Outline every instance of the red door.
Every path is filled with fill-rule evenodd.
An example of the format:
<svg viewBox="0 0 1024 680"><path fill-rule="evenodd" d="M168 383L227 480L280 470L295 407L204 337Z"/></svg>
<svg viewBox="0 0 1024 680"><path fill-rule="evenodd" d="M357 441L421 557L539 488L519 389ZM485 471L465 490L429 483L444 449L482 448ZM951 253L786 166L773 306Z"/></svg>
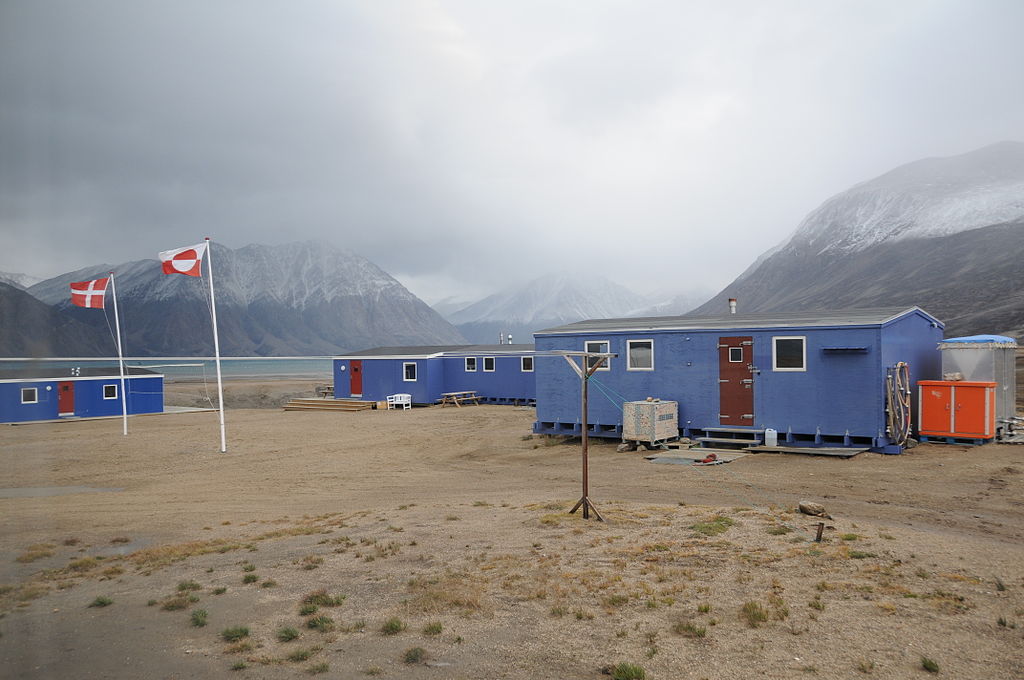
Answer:
<svg viewBox="0 0 1024 680"><path fill-rule="evenodd" d="M362 379L362 360L350 360L350 396L355 397L361 397L363 388Z"/></svg>
<svg viewBox="0 0 1024 680"><path fill-rule="evenodd" d="M74 381L58 382L58 415L74 415Z"/></svg>
<svg viewBox="0 0 1024 680"><path fill-rule="evenodd" d="M923 434L941 434L951 436L953 430L952 409L952 386L948 383L937 381L920 381L919 386L919 403L920 407L919 420L919 432Z"/></svg>
<svg viewBox="0 0 1024 680"><path fill-rule="evenodd" d="M719 344L720 425L743 426L752 426L754 422L753 380L751 369L753 365L753 337L720 337Z"/></svg>

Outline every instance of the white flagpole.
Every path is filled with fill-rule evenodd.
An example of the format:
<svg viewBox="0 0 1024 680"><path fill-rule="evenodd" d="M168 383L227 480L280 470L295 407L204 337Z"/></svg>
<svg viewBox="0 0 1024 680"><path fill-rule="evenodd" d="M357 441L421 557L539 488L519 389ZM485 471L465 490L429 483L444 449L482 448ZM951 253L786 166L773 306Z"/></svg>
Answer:
<svg viewBox="0 0 1024 680"><path fill-rule="evenodd" d="M115 277L114 272L110 272L109 277L114 308L115 324L115 328L118 356L120 371L120 385L123 425L123 435L127 436L128 432L126 398L125 367L124 365L119 318L116 295Z"/></svg>
<svg viewBox="0 0 1024 680"><path fill-rule="evenodd" d="M223 391L218 334L214 293L212 262L212 244L209 237L205 237L207 245L206 254L208 265L211 305L211 313L214 337L216 370L217 374L219 407L221 453L226 453L226 444L225 423L223 399Z"/></svg>

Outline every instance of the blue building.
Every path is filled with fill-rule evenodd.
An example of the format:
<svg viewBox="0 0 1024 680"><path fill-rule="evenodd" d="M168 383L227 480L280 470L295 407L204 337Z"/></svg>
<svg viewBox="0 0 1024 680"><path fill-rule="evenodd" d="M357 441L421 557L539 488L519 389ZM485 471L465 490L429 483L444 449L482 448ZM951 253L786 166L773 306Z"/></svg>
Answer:
<svg viewBox="0 0 1024 680"><path fill-rule="evenodd" d="M117 366L106 367L44 368L27 368L0 371L0 422L9 423L76 417L118 416L122 414L120 374ZM147 369L126 367L125 383L127 413L132 414L159 413L164 411L163 376Z"/></svg>
<svg viewBox="0 0 1024 680"><path fill-rule="evenodd" d="M711 440L742 437L757 441L769 428L777 431L781 446L860 446L891 453L902 451L889 429L887 406L887 376L901 361L909 365L910 384L940 377L941 357L936 345L942 338L943 324L918 307L906 309L853 310L840 313L798 313L779 315L729 315L717 318L664 317L590 320L535 332L537 359L537 433L571 434L580 432L580 380L562 358L542 355L553 350L612 352L619 355L594 373L591 383L587 428L592 436L621 437L623 403L649 397L677 401L680 435Z"/></svg>
<svg viewBox="0 0 1024 680"><path fill-rule="evenodd" d="M534 346L525 344L490 345L387 347L370 349L334 358L335 399L351 398L369 401L382 401L390 394L409 393L416 404L434 404L447 392L476 391L484 403L532 403L535 398Z"/></svg>

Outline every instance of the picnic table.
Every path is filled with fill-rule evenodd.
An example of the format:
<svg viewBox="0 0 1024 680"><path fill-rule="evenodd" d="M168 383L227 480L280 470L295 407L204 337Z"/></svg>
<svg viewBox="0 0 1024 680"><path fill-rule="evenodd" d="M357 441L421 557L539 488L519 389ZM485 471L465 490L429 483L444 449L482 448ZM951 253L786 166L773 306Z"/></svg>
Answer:
<svg viewBox="0 0 1024 680"><path fill-rule="evenodd" d="M481 397L477 395L476 391L460 391L452 392L442 393L440 402L443 407L451 404L459 407L466 402L474 403L479 405Z"/></svg>

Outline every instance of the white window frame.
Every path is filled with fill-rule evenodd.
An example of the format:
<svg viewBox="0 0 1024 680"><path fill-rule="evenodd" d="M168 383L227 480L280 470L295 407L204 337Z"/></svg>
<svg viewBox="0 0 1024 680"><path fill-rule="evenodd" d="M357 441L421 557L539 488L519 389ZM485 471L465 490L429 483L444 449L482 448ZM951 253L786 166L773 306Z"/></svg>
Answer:
<svg viewBox="0 0 1024 680"><path fill-rule="evenodd" d="M806 336L772 336L772 368L773 372L807 372L807 343ZM777 340L800 340L802 344L802 366L798 368L794 367L779 367L777 361Z"/></svg>
<svg viewBox="0 0 1024 680"><path fill-rule="evenodd" d="M648 338L646 339L633 339L627 340L626 357L626 365L627 371L653 371L655 366L654 357L654 342L653 338ZM650 367L633 367L629 364L631 359L630 354L631 347L634 343L650 343L651 357L651 363Z"/></svg>
<svg viewBox="0 0 1024 680"><path fill-rule="evenodd" d="M103 390L103 400L114 400L118 398L118 384L105 384L102 386ZM114 391L113 396L107 396L107 388L113 388Z"/></svg>
<svg viewBox="0 0 1024 680"><path fill-rule="evenodd" d="M477 357L465 357L465 372L477 372ZM472 367L470 367L470 362L472 362Z"/></svg>
<svg viewBox="0 0 1024 680"><path fill-rule="evenodd" d="M483 372L495 372L496 364L495 357L483 357L482 360L483 366L482 368ZM490 362L491 368L489 369L487 368L488 362Z"/></svg>
<svg viewBox="0 0 1024 680"><path fill-rule="evenodd" d="M610 353L610 340L585 340L583 350L586 352ZM600 368L595 369L598 371L611 371L611 357L607 357L604 361ZM592 350L589 346L593 344L601 344L605 345L605 349ZM589 368L590 364L589 359L584 364Z"/></svg>
<svg viewBox="0 0 1024 680"><path fill-rule="evenodd" d="M743 363L743 347L728 347L728 363ZM739 359L733 359L733 351L738 349L739 353Z"/></svg>
<svg viewBox="0 0 1024 680"><path fill-rule="evenodd" d="M34 404L38 403L38 387L23 387L21 390L21 404ZM27 399L26 396L29 393L33 394L31 399Z"/></svg>
<svg viewBox="0 0 1024 680"><path fill-rule="evenodd" d="M521 372L534 372L534 356L521 356ZM529 368L526 368L526 362L529 361Z"/></svg>
<svg viewBox="0 0 1024 680"><path fill-rule="evenodd" d="M417 362L403 362L403 382L416 382L418 378L418 369ZM408 378L407 370L409 366L413 366L413 378Z"/></svg>

